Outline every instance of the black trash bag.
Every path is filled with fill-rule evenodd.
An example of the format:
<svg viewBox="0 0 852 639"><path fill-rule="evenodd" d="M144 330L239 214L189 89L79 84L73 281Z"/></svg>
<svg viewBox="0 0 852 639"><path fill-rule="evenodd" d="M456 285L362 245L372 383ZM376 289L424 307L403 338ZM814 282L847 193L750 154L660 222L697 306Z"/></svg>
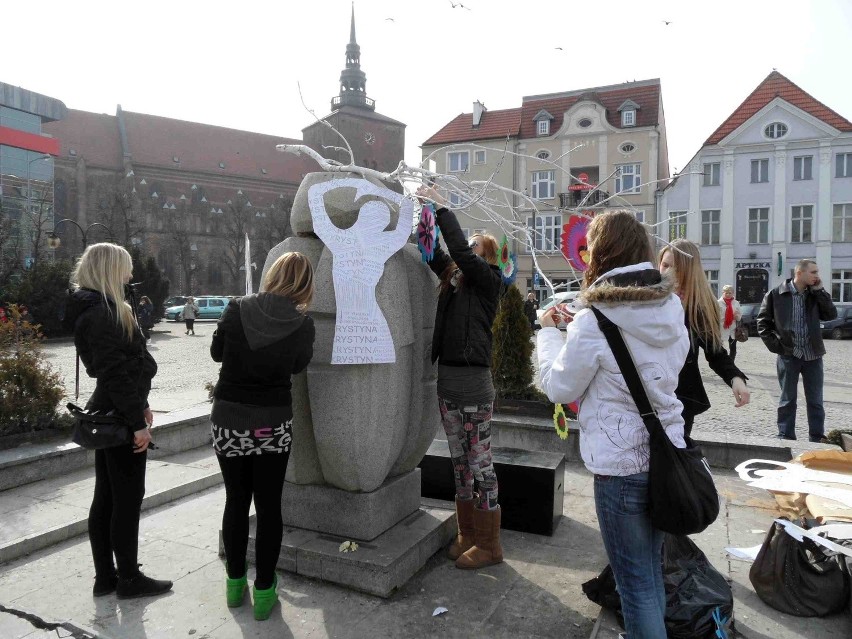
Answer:
<svg viewBox="0 0 852 639"><path fill-rule="evenodd" d="M804 617L825 616L840 611L849 604L849 576L846 571L844 555L828 550L806 537L800 542L787 533L782 525L776 522L770 528L749 573L749 577L756 593L764 603L784 613Z"/></svg>
<svg viewBox="0 0 852 639"><path fill-rule="evenodd" d="M730 586L724 576L711 565L704 554L688 537L666 534L662 556L663 580L666 593L666 612L665 621L668 639L727 639L732 636L731 625L733 606L733 596ZM620 598L615 588L615 579L609 564L599 576L582 585L583 591L590 600L615 612L623 628L623 620Z"/></svg>

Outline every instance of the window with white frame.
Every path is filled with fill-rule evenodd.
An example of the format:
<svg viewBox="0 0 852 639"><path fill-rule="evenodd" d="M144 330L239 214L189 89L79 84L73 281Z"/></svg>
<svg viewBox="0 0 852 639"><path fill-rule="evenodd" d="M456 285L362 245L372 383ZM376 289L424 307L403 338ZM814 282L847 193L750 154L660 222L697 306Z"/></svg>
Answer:
<svg viewBox="0 0 852 639"><path fill-rule="evenodd" d="M719 270L705 270L705 275L712 291L715 297L719 297Z"/></svg>
<svg viewBox="0 0 852 639"><path fill-rule="evenodd" d="M807 156L798 156L794 157L794 165L793 178L795 181L808 180L812 180L813 155L809 155Z"/></svg>
<svg viewBox="0 0 852 639"><path fill-rule="evenodd" d="M833 236L832 238L834 242L852 242L852 203L846 203L842 204L834 204L833 209Z"/></svg>
<svg viewBox="0 0 852 639"><path fill-rule="evenodd" d="M720 182L720 171L721 163L717 162L712 163L705 163L703 167L703 186L719 186Z"/></svg>
<svg viewBox="0 0 852 639"><path fill-rule="evenodd" d="M748 244L764 244L768 243L769 239L768 233L769 229L769 207L748 208Z"/></svg>
<svg viewBox="0 0 852 639"><path fill-rule="evenodd" d="M549 135L550 129L550 121L546 119L542 119L537 122L537 135Z"/></svg>
<svg viewBox="0 0 852 639"><path fill-rule="evenodd" d="M486 150L474 150L474 164L486 164Z"/></svg>
<svg viewBox="0 0 852 639"><path fill-rule="evenodd" d="M448 197L449 203L451 208L457 208L461 206L463 202L463 198L462 194L455 191L449 192L449 199Z"/></svg>
<svg viewBox="0 0 852 639"><path fill-rule="evenodd" d="M645 222L645 211L640 209L634 209L633 212L635 217L639 222L644 224Z"/></svg>
<svg viewBox="0 0 852 639"><path fill-rule="evenodd" d="M672 241L676 239L685 239L687 231L687 211L670 211L668 224L669 230L669 241Z"/></svg>
<svg viewBox="0 0 852 639"><path fill-rule="evenodd" d="M469 166L469 151L458 151L456 152L448 152L447 156L448 160L448 172L464 172L468 170Z"/></svg>
<svg viewBox="0 0 852 639"><path fill-rule="evenodd" d="M533 235L535 250L551 252L559 251L561 246L562 220L562 214L551 214L547 215L540 215L535 217L535 230L533 234L533 216L527 217L527 225Z"/></svg>
<svg viewBox="0 0 852 639"><path fill-rule="evenodd" d="M635 126L636 122L636 111L633 109L625 109L622 113L622 127Z"/></svg>
<svg viewBox="0 0 852 639"><path fill-rule="evenodd" d="M702 237L701 241L702 245L718 245L720 242L720 218L721 210L701 210L702 222Z"/></svg>
<svg viewBox="0 0 852 639"><path fill-rule="evenodd" d="M831 273L831 280L832 300L836 302L852 302L852 270L833 270Z"/></svg>
<svg viewBox="0 0 852 639"><path fill-rule="evenodd" d="M777 139L785 136L788 132L788 128L786 124L780 122L776 122L770 124L765 127L764 131L764 135L768 138L773 139Z"/></svg>
<svg viewBox="0 0 852 639"><path fill-rule="evenodd" d="M537 152L536 157L541 160L548 160L551 156L550 152L546 150L542 150L542 151Z"/></svg>
<svg viewBox="0 0 852 639"><path fill-rule="evenodd" d="M836 177L852 177L852 153L837 153L836 158Z"/></svg>
<svg viewBox="0 0 852 639"><path fill-rule="evenodd" d="M813 241L812 236L813 214L813 205L798 205L791 208L791 243L809 243Z"/></svg>
<svg viewBox="0 0 852 639"><path fill-rule="evenodd" d="M617 194L636 194L641 192L641 164L623 164L616 167L615 189Z"/></svg>
<svg viewBox="0 0 852 639"><path fill-rule="evenodd" d="M550 170L548 171L536 171L532 172L532 178L531 191L533 199L550 199L555 197L555 171Z"/></svg>
<svg viewBox="0 0 852 639"><path fill-rule="evenodd" d="M768 159L751 160L751 183L764 183L769 182L768 169L769 171L769 163Z"/></svg>

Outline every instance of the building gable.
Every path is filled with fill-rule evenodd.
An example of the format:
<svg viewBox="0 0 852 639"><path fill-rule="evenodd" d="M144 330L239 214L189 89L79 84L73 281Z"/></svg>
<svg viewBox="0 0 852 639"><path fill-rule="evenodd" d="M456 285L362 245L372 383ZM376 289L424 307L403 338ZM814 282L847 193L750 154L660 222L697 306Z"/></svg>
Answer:
<svg viewBox="0 0 852 639"><path fill-rule="evenodd" d="M814 117L808 113L792 105L781 98L775 98L762 109L719 142L720 146L726 147L731 146L785 143L831 137L837 136L837 129ZM780 136L777 136L779 125L787 132Z"/></svg>

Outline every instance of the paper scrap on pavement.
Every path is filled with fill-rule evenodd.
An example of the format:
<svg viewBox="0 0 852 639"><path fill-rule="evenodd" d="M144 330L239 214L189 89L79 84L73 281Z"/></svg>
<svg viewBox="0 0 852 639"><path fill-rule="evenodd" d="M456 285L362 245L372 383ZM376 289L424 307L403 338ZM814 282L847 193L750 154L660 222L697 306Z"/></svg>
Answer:
<svg viewBox="0 0 852 639"><path fill-rule="evenodd" d="M729 554L735 558L750 561L754 561L756 558L763 544L751 547L743 548L726 547L725 549Z"/></svg>
<svg viewBox="0 0 852 639"><path fill-rule="evenodd" d="M788 534L798 541L802 541L804 537L807 537L816 543L832 551L852 557L852 548L848 548L840 545L819 535L820 529L826 528L826 526L817 527L809 530L806 530L789 521L782 519L776 519L775 521L783 526Z"/></svg>
<svg viewBox="0 0 852 639"><path fill-rule="evenodd" d="M750 482L756 479L793 479L799 481L810 481L848 485L852 488L852 475L811 469L799 464L771 460L751 459L736 466L735 470L744 481ZM753 468L758 465L769 465L777 468Z"/></svg>
<svg viewBox="0 0 852 639"><path fill-rule="evenodd" d="M840 488L832 488L815 483L801 480L794 477L785 478L771 477L763 477L763 478L749 482L749 486L777 492L799 493L817 495L839 502L852 508L852 491Z"/></svg>
<svg viewBox="0 0 852 639"><path fill-rule="evenodd" d="M434 617L448 612L448 609L444 607L436 607L432 614L433 618Z"/></svg>

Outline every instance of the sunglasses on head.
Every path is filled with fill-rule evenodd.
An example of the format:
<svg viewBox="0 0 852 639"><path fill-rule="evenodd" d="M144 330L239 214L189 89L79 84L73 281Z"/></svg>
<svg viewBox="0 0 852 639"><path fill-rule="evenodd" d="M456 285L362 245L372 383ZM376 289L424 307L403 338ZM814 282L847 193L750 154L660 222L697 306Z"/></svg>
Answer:
<svg viewBox="0 0 852 639"><path fill-rule="evenodd" d="M479 246L479 241L478 241L474 239L472 240L470 240L469 245L470 248L474 248Z"/></svg>

